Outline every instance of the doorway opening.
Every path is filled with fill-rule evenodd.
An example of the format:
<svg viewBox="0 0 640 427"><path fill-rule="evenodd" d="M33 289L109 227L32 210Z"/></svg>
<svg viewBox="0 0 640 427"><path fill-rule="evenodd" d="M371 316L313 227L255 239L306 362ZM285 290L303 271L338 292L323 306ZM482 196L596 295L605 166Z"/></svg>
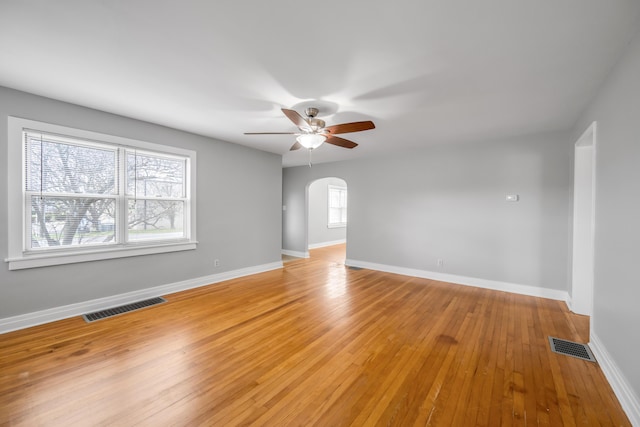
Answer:
<svg viewBox="0 0 640 427"><path fill-rule="evenodd" d="M595 177L596 155L596 122L593 122L575 144L574 181L573 249L571 303L571 310L575 313L589 316L593 314L594 260L595 206Z"/></svg>
<svg viewBox="0 0 640 427"><path fill-rule="evenodd" d="M347 204L348 194L346 181L336 177L328 177L315 180L307 185L307 228L306 236L307 248L312 258L321 258L337 262L344 263L346 256L347 232Z"/></svg>

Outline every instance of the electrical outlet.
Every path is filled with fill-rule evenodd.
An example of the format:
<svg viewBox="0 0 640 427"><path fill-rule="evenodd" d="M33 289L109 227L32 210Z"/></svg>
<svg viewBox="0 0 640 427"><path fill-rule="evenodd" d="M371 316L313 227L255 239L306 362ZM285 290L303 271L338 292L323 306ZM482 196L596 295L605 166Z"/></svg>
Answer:
<svg viewBox="0 0 640 427"><path fill-rule="evenodd" d="M437 262L437 266L439 267L441 267L445 264L444 263L443 259L438 259Z"/></svg>
<svg viewBox="0 0 640 427"><path fill-rule="evenodd" d="M214 262L214 267L220 267L220 261L219 259L215 259Z"/></svg>

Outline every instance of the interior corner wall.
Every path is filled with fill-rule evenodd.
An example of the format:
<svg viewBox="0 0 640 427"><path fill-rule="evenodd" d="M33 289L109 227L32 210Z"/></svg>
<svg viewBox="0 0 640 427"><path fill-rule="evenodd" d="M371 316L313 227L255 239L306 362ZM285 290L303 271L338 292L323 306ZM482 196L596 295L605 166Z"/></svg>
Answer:
<svg viewBox="0 0 640 427"><path fill-rule="evenodd" d="M182 281L281 261L281 207L282 175L281 156L91 109L0 87L0 170L6 171L0 175L0 258L6 259L8 255L8 210L17 208L7 205L7 185L22 185L7 181L7 145L21 141L7 141L7 117L12 116L188 149L197 151L196 206L198 246L195 250L10 271L4 261L0 267L0 319ZM220 259L221 266L214 269L214 259Z"/></svg>
<svg viewBox="0 0 640 427"><path fill-rule="evenodd" d="M568 234L570 210L572 146L568 133L553 133L514 138L506 140L453 145L444 144L388 156L357 159L340 162L316 164L312 167L292 167L283 169L283 199L287 209L283 217L283 246L286 250L305 252L305 186L320 177L337 176L347 181L349 195L349 225L347 229L347 259L371 263L565 291L568 287ZM508 194L517 194L520 201L508 203L505 199ZM437 265L438 258L444 261L442 266Z"/></svg>
<svg viewBox="0 0 640 427"><path fill-rule="evenodd" d="M574 143L593 121L597 121L596 140L596 156L594 278L594 300L592 322L592 335L597 336L635 393L636 399L640 396L640 372L637 356L640 352L640 340L635 326L640 324L638 271L637 267L640 257L640 78L640 32L635 35L624 55L614 68L576 125L573 138Z"/></svg>
<svg viewBox="0 0 640 427"><path fill-rule="evenodd" d="M316 245L331 242L341 241L346 239L346 227L332 228L328 227L328 185L341 186L348 185L341 179L330 177L314 181L309 187L309 196L308 241L309 245Z"/></svg>

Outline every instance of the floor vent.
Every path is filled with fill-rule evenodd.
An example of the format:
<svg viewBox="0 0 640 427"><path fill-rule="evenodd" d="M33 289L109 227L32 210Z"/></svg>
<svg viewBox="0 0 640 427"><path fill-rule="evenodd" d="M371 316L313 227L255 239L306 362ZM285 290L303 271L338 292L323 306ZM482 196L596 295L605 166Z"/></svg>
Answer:
<svg viewBox="0 0 640 427"><path fill-rule="evenodd" d="M362 268L360 267L353 266L349 266L347 267L351 270L354 270L359 271L357 270L362 270Z"/></svg>
<svg viewBox="0 0 640 427"><path fill-rule="evenodd" d="M142 309L151 306L167 302L167 300L161 297L157 297L141 301L107 309L92 313L84 314L82 316L85 320L88 323L119 315L125 313Z"/></svg>
<svg viewBox="0 0 640 427"><path fill-rule="evenodd" d="M588 346L585 344L578 343L557 338L549 336L549 340L552 351L559 354L562 354L589 361L596 362L596 360Z"/></svg>

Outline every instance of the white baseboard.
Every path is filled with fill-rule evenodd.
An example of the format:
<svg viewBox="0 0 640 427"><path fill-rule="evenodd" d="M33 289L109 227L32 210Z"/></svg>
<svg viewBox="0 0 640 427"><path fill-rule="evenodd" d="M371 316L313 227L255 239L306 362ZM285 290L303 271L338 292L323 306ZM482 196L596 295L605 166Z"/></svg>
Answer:
<svg viewBox="0 0 640 427"><path fill-rule="evenodd" d="M362 261L347 259L344 264L351 266L415 277L423 278L458 284L525 295L545 298L563 301L568 301L569 297L568 292L558 290L491 280L442 273L381 264L373 263Z"/></svg>
<svg viewBox="0 0 640 427"><path fill-rule="evenodd" d="M0 319L0 334L9 332L84 314L130 303L149 298L156 297L237 278L282 268L284 263L278 262L249 267L225 272L154 287L116 295L53 308L31 313Z"/></svg>
<svg viewBox="0 0 640 427"><path fill-rule="evenodd" d="M309 244L308 249L314 249L331 246L346 243L346 239L343 239L339 240L323 242L319 243Z"/></svg>
<svg viewBox="0 0 640 427"><path fill-rule="evenodd" d="M590 338L590 347L622 407L633 426L640 426L640 400L625 378L625 377L607 351L602 342L592 330Z"/></svg>
<svg viewBox="0 0 640 427"><path fill-rule="evenodd" d="M310 258L310 255L308 251L304 252L288 250L282 249L281 252L284 255L286 255L301 258Z"/></svg>
<svg viewBox="0 0 640 427"><path fill-rule="evenodd" d="M572 296L567 293L567 298L566 303L569 310L575 313L572 306L573 303Z"/></svg>

